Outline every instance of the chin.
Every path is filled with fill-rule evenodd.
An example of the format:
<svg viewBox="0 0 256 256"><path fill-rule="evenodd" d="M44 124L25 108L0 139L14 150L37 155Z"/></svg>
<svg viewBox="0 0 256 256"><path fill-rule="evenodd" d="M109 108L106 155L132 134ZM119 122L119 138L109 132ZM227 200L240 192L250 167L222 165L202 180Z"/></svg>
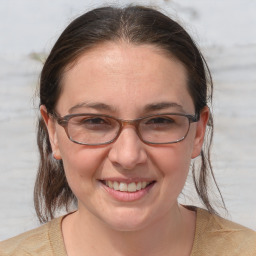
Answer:
<svg viewBox="0 0 256 256"><path fill-rule="evenodd" d="M109 227L110 227L114 230L119 231L124 231L122 232L129 231L138 231L143 229L148 226L151 221L152 221L151 218L144 213L144 214L139 211L134 210L132 209L127 210L129 211L125 210L119 211L118 213L114 213L110 216L107 218L106 214L102 219L105 224Z"/></svg>
<svg viewBox="0 0 256 256"><path fill-rule="evenodd" d="M143 229L147 226L146 223L137 222L132 220L125 221L119 222L105 223L112 229L116 231L125 232L131 232L138 231Z"/></svg>

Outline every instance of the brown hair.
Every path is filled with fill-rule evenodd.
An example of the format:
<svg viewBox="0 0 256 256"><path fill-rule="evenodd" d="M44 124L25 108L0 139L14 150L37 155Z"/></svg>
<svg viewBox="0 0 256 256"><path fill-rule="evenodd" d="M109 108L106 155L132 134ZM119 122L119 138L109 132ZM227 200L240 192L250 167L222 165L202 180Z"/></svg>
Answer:
<svg viewBox="0 0 256 256"><path fill-rule="evenodd" d="M134 45L149 44L154 45L159 48L174 56L186 67L188 74L188 89L195 106L196 113L199 113L212 99L212 81L209 69L202 55L193 41L186 31L176 22L160 12L153 9L139 6L131 6L124 8L106 7L95 9L84 14L73 21L63 32L55 44L48 57L41 72L40 83L40 105L45 105L49 114L53 114L61 89L61 79L65 68L76 60L83 53L99 44L109 41L118 41L122 40ZM68 185L65 175L62 160L55 160L52 156L52 152L46 127L44 122L40 116L38 123L38 132L37 139L40 155L40 162L34 192L34 202L37 215L41 222L45 222L54 217L56 211L64 207L68 210L69 205L77 201L75 197ZM201 153L201 162L200 167L192 166L193 177L196 190L202 202L210 212L216 213L210 201L208 193L208 180L211 176L218 190L218 188L212 170L210 158L210 149L213 131L213 123L211 118L209 125L209 139L205 141L204 148ZM223 197L220 195L224 206Z"/></svg>

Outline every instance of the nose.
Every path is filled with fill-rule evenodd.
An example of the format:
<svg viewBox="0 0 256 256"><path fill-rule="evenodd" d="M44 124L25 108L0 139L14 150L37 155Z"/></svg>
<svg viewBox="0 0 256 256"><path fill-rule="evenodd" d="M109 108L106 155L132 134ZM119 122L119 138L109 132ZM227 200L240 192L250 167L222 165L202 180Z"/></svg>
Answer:
<svg viewBox="0 0 256 256"><path fill-rule="evenodd" d="M147 156L145 149L145 145L139 138L136 132L134 127L126 126L128 127L124 127L121 133L117 139L111 146L111 148L108 155L109 159L114 165L119 167L122 169L126 170L130 170L134 169L137 165L140 165L146 162Z"/></svg>

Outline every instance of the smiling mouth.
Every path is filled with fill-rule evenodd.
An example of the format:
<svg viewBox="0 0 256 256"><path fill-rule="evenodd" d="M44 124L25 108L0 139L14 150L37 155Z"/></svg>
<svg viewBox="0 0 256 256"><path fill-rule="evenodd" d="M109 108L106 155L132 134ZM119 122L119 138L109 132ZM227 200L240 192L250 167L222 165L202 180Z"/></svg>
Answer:
<svg viewBox="0 0 256 256"><path fill-rule="evenodd" d="M102 183L106 186L116 191L127 192L136 192L144 189L154 183L156 182L154 181L149 181L151 182L146 181L136 182L126 183L122 182L114 181L101 180Z"/></svg>

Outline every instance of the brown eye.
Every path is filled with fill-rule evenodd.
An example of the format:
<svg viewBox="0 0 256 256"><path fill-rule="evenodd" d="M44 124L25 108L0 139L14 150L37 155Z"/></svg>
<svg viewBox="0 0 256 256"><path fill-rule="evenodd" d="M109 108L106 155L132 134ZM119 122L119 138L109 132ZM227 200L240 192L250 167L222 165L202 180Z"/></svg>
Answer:
<svg viewBox="0 0 256 256"><path fill-rule="evenodd" d="M80 124L91 125L89 124L93 125L97 125L108 124L108 123L105 119L98 117L94 117L96 118L86 118L82 119L78 122L82 123Z"/></svg>
<svg viewBox="0 0 256 256"><path fill-rule="evenodd" d="M154 117L156 118L152 118L148 120L147 121L145 124L170 124L174 122L174 120L170 118L164 117Z"/></svg>
<svg viewBox="0 0 256 256"><path fill-rule="evenodd" d="M98 131L105 131L113 129L116 125L114 121L110 118L102 116L75 116L77 117L73 117L70 121L70 128L72 127L73 131L74 129L78 130L76 129L87 131L85 130Z"/></svg>

